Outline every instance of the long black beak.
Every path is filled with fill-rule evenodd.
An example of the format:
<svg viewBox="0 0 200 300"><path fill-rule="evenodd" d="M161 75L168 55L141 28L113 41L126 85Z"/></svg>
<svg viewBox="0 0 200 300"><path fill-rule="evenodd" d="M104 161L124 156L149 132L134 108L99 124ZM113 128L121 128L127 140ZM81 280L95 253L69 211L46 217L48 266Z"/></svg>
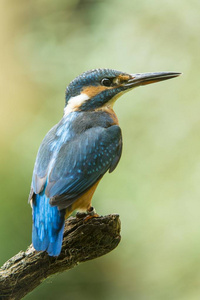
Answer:
<svg viewBox="0 0 200 300"><path fill-rule="evenodd" d="M155 73L148 73L130 74L131 78L126 82L124 86L128 88L131 88L143 85L154 83L161 81L167 80L181 75L183 73L173 72L157 72Z"/></svg>

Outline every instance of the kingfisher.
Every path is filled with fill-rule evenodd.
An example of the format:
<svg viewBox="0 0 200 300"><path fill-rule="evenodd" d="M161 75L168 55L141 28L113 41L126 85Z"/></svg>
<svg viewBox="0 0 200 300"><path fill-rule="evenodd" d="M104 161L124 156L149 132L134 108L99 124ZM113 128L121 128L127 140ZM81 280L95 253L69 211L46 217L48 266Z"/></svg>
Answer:
<svg viewBox="0 0 200 300"><path fill-rule="evenodd" d="M35 250L42 251L47 251L49 256L58 256L61 251L65 220L74 210L83 211L92 216L97 216L92 206L91 201L94 193L100 181L105 173L114 171L120 159L122 151L122 136L117 117L113 109L114 102L121 96L136 87L165 80L179 76L182 73L172 72L140 73L132 74L111 69L93 69L82 74L74 79L66 88L64 114L60 122L53 127L45 136L39 148L34 167L29 198L32 208L32 217L33 221L32 230L32 242Z"/></svg>

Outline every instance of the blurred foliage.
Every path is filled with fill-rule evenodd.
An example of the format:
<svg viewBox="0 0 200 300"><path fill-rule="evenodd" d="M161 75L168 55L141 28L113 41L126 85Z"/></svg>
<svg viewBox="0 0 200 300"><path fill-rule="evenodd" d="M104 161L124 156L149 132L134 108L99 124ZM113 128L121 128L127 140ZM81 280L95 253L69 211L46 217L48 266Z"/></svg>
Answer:
<svg viewBox="0 0 200 300"><path fill-rule="evenodd" d="M120 213L122 222L122 242L114 252L100 259L86 263L68 272L49 279L25 299L98 299L139 299L161 299L192 300L199 299L200 289L200 186L200 142L199 93L200 37L200 2L196 0L159 1L113 0L102 1L82 0L28 0L9 1L1 0L0 5L1 56L0 88L1 98L0 122L1 146L0 164L1 168L0 177L1 203L0 218L1 264L21 249L25 250L31 241L31 210L27 202L33 167L38 147L47 131L61 118L64 105L64 93L66 85L76 76L87 69L102 67L113 68L129 72L176 71L185 73L179 78L135 90L119 99L115 108L123 131L124 145L122 160L114 173L104 177L95 195L93 203L99 214Z"/></svg>

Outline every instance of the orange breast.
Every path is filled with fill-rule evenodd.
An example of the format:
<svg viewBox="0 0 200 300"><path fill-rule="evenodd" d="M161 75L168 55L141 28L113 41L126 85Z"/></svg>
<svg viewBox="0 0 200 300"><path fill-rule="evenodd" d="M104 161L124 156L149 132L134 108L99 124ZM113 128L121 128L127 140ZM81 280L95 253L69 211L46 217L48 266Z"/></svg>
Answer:
<svg viewBox="0 0 200 300"><path fill-rule="evenodd" d="M89 190L80 196L71 206L69 211L67 210L65 217L67 218L74 210L83 211L88 211L90 209L91 205L92 198L95 191L100 181L100 178Z"/></svg>

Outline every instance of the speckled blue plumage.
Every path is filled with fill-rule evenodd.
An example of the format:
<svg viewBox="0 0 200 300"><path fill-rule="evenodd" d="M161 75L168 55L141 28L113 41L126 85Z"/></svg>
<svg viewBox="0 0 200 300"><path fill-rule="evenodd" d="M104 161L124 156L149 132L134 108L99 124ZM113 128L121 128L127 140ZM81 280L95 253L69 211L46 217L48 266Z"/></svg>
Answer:
<svg viewBox="0 0 200 300"><path fill-rule="evenodd" d="M99 180L107 170L113 171L119 161L121 154L121 131L118 125L112 125L113 121L109 114L102 112L72 112L66 116L55 126L46 135L39 149L33 173L31 198L33 205L33 227L32 236L33 244L36 250L46 250L50 256L58 256L61 250L64 222L65 210L83 193Z"/></svg>

